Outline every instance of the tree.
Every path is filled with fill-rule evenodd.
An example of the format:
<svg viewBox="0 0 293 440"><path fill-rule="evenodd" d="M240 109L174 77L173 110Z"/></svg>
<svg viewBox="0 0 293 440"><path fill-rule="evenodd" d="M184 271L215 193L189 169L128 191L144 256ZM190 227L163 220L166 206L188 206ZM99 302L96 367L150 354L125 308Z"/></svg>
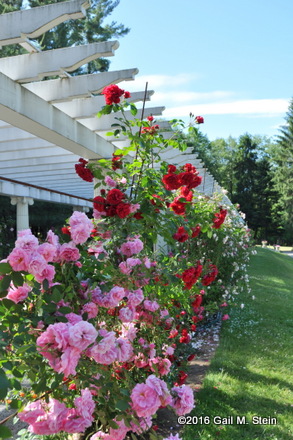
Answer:
<svg viewBox="0 0 293 440"><path fill-rule="evenodd" d="M240 203L240 208L246 215L246 220L249 226L254 232L254 238L259 240L269 238L274 240L278 237L276 225L273 213L273 206L276 200L277 195L273 188L271 167L268 151L271 146L271 142L269 138L258 136L253 136L246 134L239 138L237 151L236 152L233 166L235 183L235 190L231 197L232 203Z"/></svg>
<svg viewBox="0 0 293 440"><path fill-rule="evenodd" d="M280 133L277 137L275 148L272 151L272 155L274 174L274 185L279 194L279 199L275 206L276 212L281 216L281 220L284 231L284 236L287 242L291 244L293 243L293 98L289 105L288 111L285 118L286 124L280 129Z"/></svg>
<svg viewBox="0 0 293 440"><path fill-rule="evenodd" d="M129 28L115 22L108 24L104 24L105 17L108 17L119 4L120 0L91 0L91 6L86 12L86 18L79 20L69 20L60 24L47 32L35 40L40 46L42 50L46 50L85 44L89 43L106 41L124 36L129 32ZM110 60L101 58L90 62L85 68L78 69L77 73L92 73L100 71L105 71L109 70ZM0 13L10 12L21 9L23 2L22 0L12 0L8 2L0 0ZM0 52L0 57L26 53L24 49L17 45L2 48ZM37 7L59 2L65 0L28 0L29 7Z"/></svg>

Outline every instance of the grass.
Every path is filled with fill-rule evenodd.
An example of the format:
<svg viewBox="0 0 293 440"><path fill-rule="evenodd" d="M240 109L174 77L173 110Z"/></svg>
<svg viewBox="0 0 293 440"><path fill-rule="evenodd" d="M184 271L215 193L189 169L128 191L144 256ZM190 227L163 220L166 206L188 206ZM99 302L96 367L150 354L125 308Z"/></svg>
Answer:
<svg viewBox="0 0 293 440"><path fill-rule="evenodd" d="M239 303L246 303L244 308L236 308L230 313L231 319L223 323L220 342L201 390L196 395L197 406L190 415L198 418L193 420L198 424L186 425L183 434L183 440L292 440L293 436L293 318L293 258L267 249L257 248L257 254L252 257L249 271L251 292L247 299L239 298ZM272 422L276 419L276 424L252 424L252 416L265 417ZM245 416L247 424L237 424L237 416ZM253 294L256 300L250 299ZM233 420L227 418L233 416Z"/></svg>

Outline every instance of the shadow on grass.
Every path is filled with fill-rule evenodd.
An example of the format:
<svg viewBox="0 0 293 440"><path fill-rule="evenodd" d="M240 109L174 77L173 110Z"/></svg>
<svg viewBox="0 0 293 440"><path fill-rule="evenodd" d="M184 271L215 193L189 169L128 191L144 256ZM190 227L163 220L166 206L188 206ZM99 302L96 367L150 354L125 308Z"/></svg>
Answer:
<svg viewBox="0 0 293 440"><path fill-rule="evenodd" d="M264 375L252 372L248 369L242 367L240 368L234 367L232 368L228 366L221 363L224 371L228 376L244 382L246 384L250 383L253 384L261 383L266 386L279 386L285 389L289 390L293 392L293 385L289 382L272 377L271 378ZM211 374L215 373L219 373L219 367L216 368L216 365L210 367L209 372Z"/></svg>
<svg viewBox="0 0 293 440"><path fill-rule="evenodd" d="M197 392L197 403L198 407L191 413L191 416L204 417L209 416L210 423L204 426L186 426L184 433L184 440L193 440L214 438L234 440L243 438L248 440L257 439L267 440L271 439L278 440L292 440L293 432L289 433L288 426L282 426L281 417L285 416L289 418L292 408L287 404L278 403L271 399L254 395L249 396L246 391L244 393L238 392L237 395L232 395L208 385L206 385L203 391ZM272 424L253 424L252 416L271 418L272 423L276 417L276 425ZM240 418L246 414L246 424L241 423L237 424L237 416ZM226 424L229 417L233 417L233 424Z"/></svg>

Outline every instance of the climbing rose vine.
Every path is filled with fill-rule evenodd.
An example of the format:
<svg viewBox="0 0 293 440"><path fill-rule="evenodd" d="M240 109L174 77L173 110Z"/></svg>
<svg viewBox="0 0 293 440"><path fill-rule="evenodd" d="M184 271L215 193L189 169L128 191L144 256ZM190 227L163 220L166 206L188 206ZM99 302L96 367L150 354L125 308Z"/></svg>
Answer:
<svg viewBox="0 0 293 440"><path fill-rule="evenodd" d="M81 433L88 439L123 440L129 432L135 438L148 430L153 439L159 437L152 420L161 407L169 407L179 416L190 413L195 403L192 389L185 383L187 379L186 365L196 355L192 343L197 327L230 298L229 287L241 277L231 272L230 258L246 259L249 234L232 207L225 206L222 195L207 197L196 191L203 181L197 170L190 162L181 166L163 161L161 155L170 147L184 151L185 145L176 134L168 140L164 139L152 115L143 121L135 119L136 107L127 101L129 93L114 85L104 89L106 104L98 116L118 111L113 135L118 137L122 134L128 138L130 146L114 151L111 159L102 159L93 163L81 158L75 168L81 178L89 182L95 179L95 193L91 218L82 212L75 211L59 233L51 231L41 240L28 229L19 232L14 248L0 264L1 363L0 372L1 388L0 397L10 404L31 433L65 439L68 434ZM242 239L242 246L231 256L231 242L238 246ZM129 121L124 117L127 107L134 118ZM197 123L203 123L203 117L197 117ZM167 440L180 438L171 434Z"/></svg>

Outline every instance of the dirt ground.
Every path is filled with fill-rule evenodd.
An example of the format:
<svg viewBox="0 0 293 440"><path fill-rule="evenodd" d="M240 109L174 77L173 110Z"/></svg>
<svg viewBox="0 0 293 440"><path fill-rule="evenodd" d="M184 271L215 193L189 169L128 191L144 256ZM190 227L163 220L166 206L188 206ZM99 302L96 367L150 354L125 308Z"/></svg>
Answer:
<svg viewBox="0 0 293 440"><path fill-rule="evenodd" d="M186 383L195 391L195 401L196 399L196 392L198 392L202 386L203 381L219 343L220 322L215 325L205 329L197 335L196 342L197 347L196 349L197 355L190 363L190 367L188 373L188 379ZM158 417L156 421L158 428L157 432L164 437L168 437L171 433L174 435L181 432L183 428L182 426L178 424L177 418L178 416L171 410L166 408L158 410Z"/></svg>

